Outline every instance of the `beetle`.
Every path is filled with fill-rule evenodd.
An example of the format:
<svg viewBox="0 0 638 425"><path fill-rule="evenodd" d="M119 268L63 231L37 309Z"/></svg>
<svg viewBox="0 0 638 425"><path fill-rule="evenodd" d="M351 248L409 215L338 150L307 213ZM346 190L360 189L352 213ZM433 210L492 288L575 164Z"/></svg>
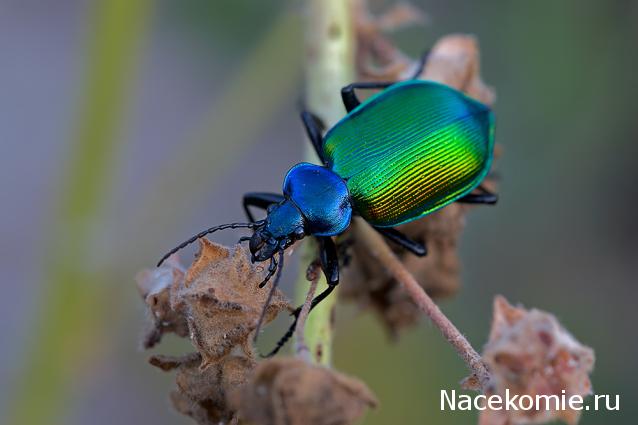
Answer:
<svg viewBox="0 0 638 425"><path fill-rule="evenodd" d="M360 216L385 237L418 256L427 254L425 242L411 240L394 226L422 218L454 202L478 204L496 204L498 197L481 186L491 166L494 142L494 114L489 107L448 86L431 81L417 79L426 63L424 58L414 78L398 82L355 82L341 89L341 98L348 114L324 134L325 127L319 118L306 110L301 113L302 123L322 165L303 163L295 164L285 175L282 194L257 192L244 194L243 207L249 222L216 226L199 233L166 254L158 264L185 246L210 233L229 228L250 228L254 233L239 240L248 242L252 262L271 261L262 288L277 271L271 290L272 295L280 276L285 250L298 240L312 235L318 242L321 268L327 279L328 287L311 301L311 310L331 293L339 282L339 264L336 245L333 238L347 231L353 216ZM301 307L293 311L294 323L269 355L275 354L291 336ZM355 89L383 89L363 102L356 96ZM256 221L249 207L266 209L266 219Z"/></svg>

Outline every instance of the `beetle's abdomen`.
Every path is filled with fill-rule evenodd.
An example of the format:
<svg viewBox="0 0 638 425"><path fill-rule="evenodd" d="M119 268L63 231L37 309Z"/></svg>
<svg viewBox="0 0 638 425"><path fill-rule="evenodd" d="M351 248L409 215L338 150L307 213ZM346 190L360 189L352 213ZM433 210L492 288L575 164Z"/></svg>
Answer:
<svg viewBox="0 0 638 425"><path fill-rule="evenodd" d="M422 81L410 81L395 85L368 100L353 111L327 133L324 144L324 150L331 169L345 179L356 211L371 224L382 227L388 227L414 220L437 210L468 193L482 181L492 163L494 116L488 107L449 87L437 83Z"/></svg>
<svg viewBox="0 0 638 425"><path fill-rule="evenodd" d="M285 178L283 188L284 195L294 203L305 218L307 229L311 234L318 236L333 236L341 233L346 230L350 223L352 212L347 185L343 179L327 168L307 163L299 163L289 170Z"/></svg>

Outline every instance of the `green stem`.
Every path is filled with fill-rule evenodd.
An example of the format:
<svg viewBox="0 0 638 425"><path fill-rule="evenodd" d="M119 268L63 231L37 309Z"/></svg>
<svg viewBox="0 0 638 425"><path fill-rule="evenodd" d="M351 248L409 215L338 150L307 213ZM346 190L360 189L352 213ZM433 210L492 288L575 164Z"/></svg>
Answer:
<svg viewBox="0 0 638 425"><path fill-rule="evenodd" d="M87 54L88 60L79 108L78 126L72 142L65 178L60 187L58 210L52 226L53 230L48 242L42 302L38 309L39 317L29 335L31 343L27 350L20 379L15 390L7 423L24 425L59 423L70 392L79 388L77 380L87 368L91 356L104 344L100 327L105 325L108 315L104 308L104 290L109 282L105 282L101 270L104 261L98 248L100 232L103 228L103 208L110 193L109 187L121 139L119 132L122 127L133 70L138 61L138 47L146 28L146 21L152 10L150 1L103 0L95 5Z"/></svg>
<svg viewBox="0 0 638 425"><path fill-rule="evenodd" d="M354 67L354 31L349 0L307 0L307 10L305 60L306 94L306 107L321 118L328 127L335 124L345 113L339 94L340 88L352 82L355 74ZM319 364L330 365L332 350L332 323L333 311L337 298L335 292L309 314L306 324L305 340L314 360ZM303 302L308 286L303 266L296 287L298 292L296 299ZM306 242L303 247L302 264L309 264L316 256L316 245ZM309 146L303 159L316 162L316 155ZM317 294L326 288L326 279L322 277L318 284Z"/></svg>

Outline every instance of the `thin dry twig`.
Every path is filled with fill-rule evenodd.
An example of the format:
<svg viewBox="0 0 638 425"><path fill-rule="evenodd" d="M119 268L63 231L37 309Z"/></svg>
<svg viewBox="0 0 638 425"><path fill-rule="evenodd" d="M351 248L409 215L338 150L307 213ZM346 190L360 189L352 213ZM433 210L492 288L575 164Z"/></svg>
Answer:
<svg viewBox="0 0 638 425"><path fill-rule="evenodd" d="M456 327L445 315L428 295L385 242L380 234L376 232L364 221L360 219L354 219L353 229L359 241L369 248L370 254L376 258L406 291L421 310L430 318L433 323L441 332L445 338L454 348L478 380L484 392L489 386L491 378L489 370L478 353Z"/></svg>

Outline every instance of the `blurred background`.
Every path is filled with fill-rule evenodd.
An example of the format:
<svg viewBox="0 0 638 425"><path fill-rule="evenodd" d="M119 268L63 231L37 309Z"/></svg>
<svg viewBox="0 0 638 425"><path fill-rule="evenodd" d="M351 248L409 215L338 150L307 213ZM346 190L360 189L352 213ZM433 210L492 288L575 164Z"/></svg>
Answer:
<svg viewBox="0 0 638 425"><path fill-rule="evenodd" d="M0 8L0 193L3 199L0 213L2 290L0 300L0 422L12 424L107 424L120 423L189 424L190 420L172 411L167 396L174 377L149 366L139 344L145 313L132 278L139 269L152 266L159 256L181 239L207 226L242 219L241 196L245 191L278 191L285 171L302 156L304 139L295 108L302 92L302 22L300 3L287 1L137 0L4 0ZM638 64L638 1L528 1L413 0L429 17L428 24L393 34L398 46L415 56L451 31L476 34L481 44L483 79L497 90L498 143L503 144L501 200L497 208L478 208L471 213L462 244L463 290L441 306L477 348L487 340L493 295L501 293L511 301L553 312L579 340L597 350L593 384L597 393L620 394L621 412L588 412L582 424L632 424L638 414L636 313L638 258L638 166L638 84L635 77ZM339 309L335 367L366 381L381 400L381 407L367 415L364 424L473 424L474 413L439 412L439 390L454 388L466 372L462 363L426 319L393 345L372 315L348 307ZM154 352L177 353L189 351L189 342L169 337ZM237 240L232 231L215 237L226 244ZM392 2L371 1L374 10L385 10ZM285 272L289 294L295 271ZM270 342L280 333L272 328Z"/></svg>

